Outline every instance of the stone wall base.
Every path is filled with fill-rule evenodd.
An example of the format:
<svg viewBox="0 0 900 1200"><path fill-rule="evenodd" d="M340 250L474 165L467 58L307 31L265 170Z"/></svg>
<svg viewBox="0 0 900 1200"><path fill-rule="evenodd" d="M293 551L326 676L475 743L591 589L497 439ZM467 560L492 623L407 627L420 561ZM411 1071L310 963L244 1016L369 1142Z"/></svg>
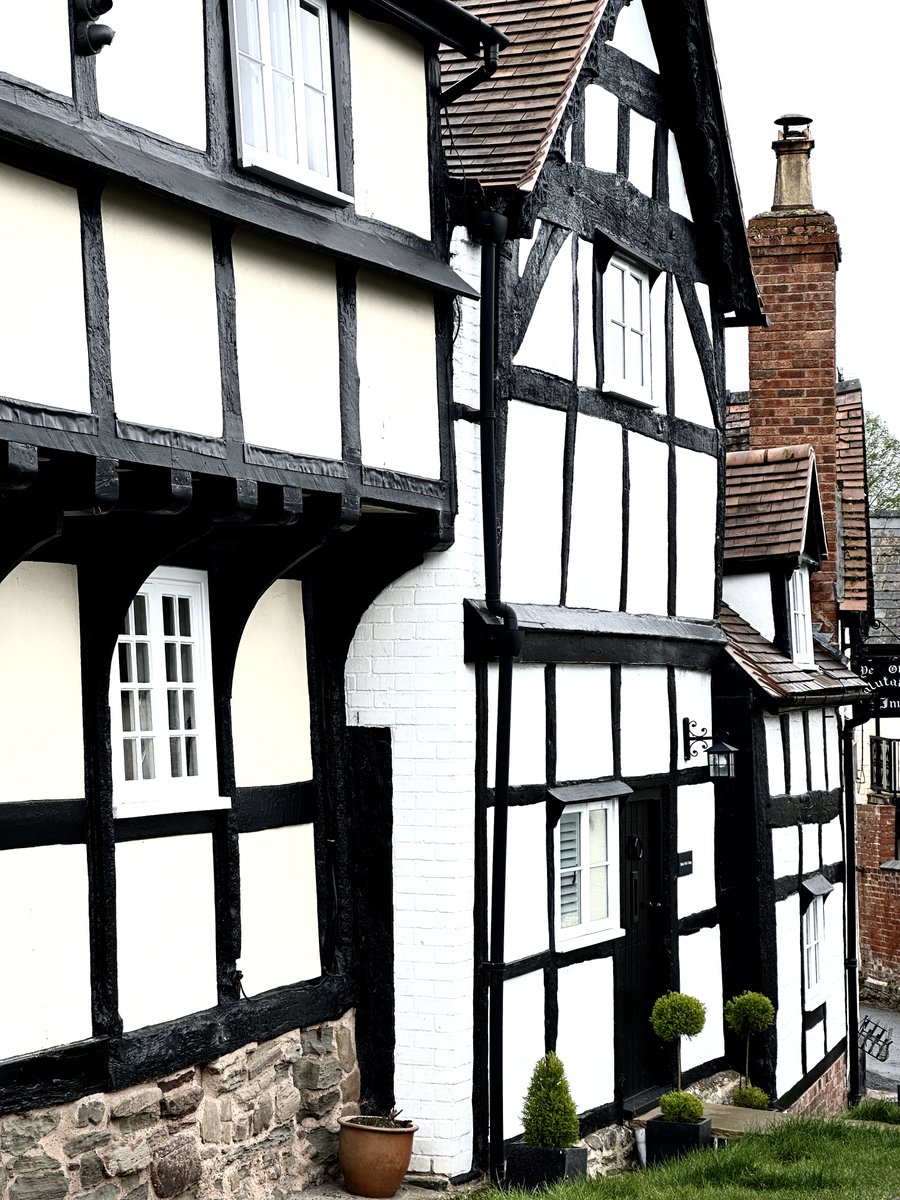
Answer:
<svg viewBox="0 0 900 1200"><path fill-rule="evenodd" d="M810 1088L787 1109L787 1113L816 1117L828 1117L837 1115L847 1109L847 1072L846 1055L841 1055Z"/></svg>
<svg viewBox="0 0 900 1200"><path fill-rule="evenodd" d="M288 1033L265 1043L252 1043L229 1055L120 1092L88 1095L72 1103L0 1117L0 1197L9 1200L284 1200L301 1188L319 1183L336 1170L338 1115L358 1111L359 1076L354 1039L354 1012L336 1021Z"/></svg>

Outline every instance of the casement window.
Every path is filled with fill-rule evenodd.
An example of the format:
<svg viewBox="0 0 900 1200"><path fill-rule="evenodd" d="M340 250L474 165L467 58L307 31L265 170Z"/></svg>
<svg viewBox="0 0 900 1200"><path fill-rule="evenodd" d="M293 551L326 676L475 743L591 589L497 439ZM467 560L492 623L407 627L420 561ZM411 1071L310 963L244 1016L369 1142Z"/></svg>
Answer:
<svg viewBox="0 0 900 1200"><path fill-rule="evenodd" d="M799 568L791 575L788 586L789 598L790 632L792 659L797 665L813 665L814 660L810 608L809 576L806 568Z"/></svg>
<svg viewBox="0 0 900 1200"><path fill-rule="evenodd" d="M229 803L219 798L210 658L207 578L205 572L166 568L154 572L142 586L128 610L119 636L111 673L110 694L114 813L117 817L224 807Z"/></svg>
<svg viewBox="0 0 900 1200"><path fill-rule="evenodd" d="M615 255L610 259L603 276L603 390L649 404L651 400L650 325L650 279L647 270Z"/></svg>
<svg viewBox="0 0 900 1200"><path fill-rule="evenodd" d="M817 998L822 989L823 977L824 897L820 895L811 898L803 917L803 942L804 974L807 1007L811 1006L809 1000Z"/></svg>
<svg viewBox="0 0 900 1200"><path fill-rule="evenodd" d="M611 936L619 931L618 805L614 798L582 804L567 806L560 817L557 829L556 850L557 897L556 902L558 939L565 942L574 939L592 940L596 936Z"/></svg>
<svg viewBox="0 0 900 1200"><path fill-rule="evenodd" d="M327 7L323 0L231 0L233 63L239 121L238 139L241 165L337 196L337 170L334 125L334 105Z"/></svg>

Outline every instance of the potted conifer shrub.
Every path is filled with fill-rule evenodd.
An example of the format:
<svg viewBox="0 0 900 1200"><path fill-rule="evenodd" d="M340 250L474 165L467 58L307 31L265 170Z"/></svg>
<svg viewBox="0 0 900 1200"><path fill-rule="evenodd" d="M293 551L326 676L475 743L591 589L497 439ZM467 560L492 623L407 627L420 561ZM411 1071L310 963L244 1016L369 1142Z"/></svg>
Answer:
<svg viewBox="0 0 900 1200"><path fill-rule="evenodd" d="M360 1116L340 1117L339 1160L346 1190L353 1195L378 1199L392 1197L399 1188L408 1169L413 1147L413 1137L419 1127L410 1120L399 1120L399 1110L393 1109L387 1116Z"/></svg>
<svg viewBox="0 0 900 1200"><path fill-rule="evenodd" d="M775 1011L771 1001L762 993L747 991L727 1001L724 1008L724 1017L727 1024L736 1034L745 1040L744 1068L740 1085L732 1095L732 1103L738 1106L759 1109L768 1109L769 1097L761 1088L752 1086L749 1075L749 1052L751 1036L765 1031L774 1021Z"/></svg>
<svg viewBox="0 0 900 1200"><path fill-rule="evenodd" d="M506 1182L508 1186L534 1189L554 1183L561 1179L587 1175L587 1149L572 1145L580 1136L578 1117L561 1061L554 1052L549 1052L537 1061L525 1099L522 1116L523 1134L521 1139L510 1144L507 1155Z"/></svg>
<svg viewBox="0 0 900 1200"><path fill-rule="evenodd" d="M661 1116L648 1121L646 1127L646 1151L648 1166L712 1145L712 1120L704 1116L703 1106L699 1098L681 1090L681 1037L695 1037L704 1027L706 1014L704 1005L697 998L678 992L670 992L655 1001L650 1020L654 1031L663 1041L676 1043L676 1089L663 1096L660 1101Z"/></svg>

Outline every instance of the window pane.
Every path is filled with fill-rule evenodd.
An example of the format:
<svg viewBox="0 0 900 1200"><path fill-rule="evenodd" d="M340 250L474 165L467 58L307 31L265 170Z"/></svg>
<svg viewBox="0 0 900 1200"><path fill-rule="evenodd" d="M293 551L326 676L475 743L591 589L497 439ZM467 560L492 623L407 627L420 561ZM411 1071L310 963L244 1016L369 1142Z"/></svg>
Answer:
<svg viewBox="0 0 900 1200"><path fill-rule="evenodd" d="M120 682L124 683L133 682L132 653L130 644L120 644L118 648L119 652L119 674Z"/></svg>
<svg viewBox="0 0 900 1200"><path fill-rule="evenodd" d="M595 864L605 864L608 860L607 824L608 814L606 809L595 809L589 812L589 841L590 863Z"/></svg>
<svg viewBox="0 0 900 1200"><path fill-rule="evenodd" d="M154 743L152 738L141 738L141 775L143 779L155 779Z"/></svg>
<svg viewBox="0 0 900 1200"><path fill-rule="evenodd" d="M196 728L194 701L195 692L191 691L185 691L182 696L184 715L184 728L188 730L192 730Z"/></svg>
<svg viewBox="0 0 900 1200"><path fill-rule="evenodd" d="M192 647L189 643L181 646L181 655L182 681L189 683L194 681Z"/></svg>
<svg viewBox="0 0 900 1200"><path fill-rule="evenodd" d="M166 677L167 682L178 682L178 648L173 642L165 645Z"/></svg>
<svg viewBox="0 0 900 1200"><path fill-rule="evenodd" d="M126 635L130 635L132 631L132 611L130 607L124 617L120 633Z"/></svg>
<svg viewBox="0 0 900 1200"><path fill-rule="evenodd" d="M148 683L150 680L150 665L149 642L135 643L136 668L137 682L142 683Z"/></svg>
<svg viewBox="0 0 900 1200"><path fill-rule="evenodd" d="M291 79L273 72L272 78L274 102L275 150L278 157L296 163L298 158L294 83Z"/></svg>
<svg viewBox="0 0 900 1200"><path fill-rule="evenodd" d="M591 868L590 873L590 921L596 921L606 919L609 914L608 891L608 867L605 865Z"/></svg>
<svg viewBox="0 0 900 1200"><path fill-rule="evenodd" d="M134 625L134 634L141 636L146 636L148 631L147 626L147 598L143 595L136 596L132 606L132 610Z"/></svg>
<svg viewBox="0 0 900 1200"><path fill-rule="evenodd" d="M123 731L128 732L134 731L134 692L124 691L121 694L122 725Z"/></svg>
<svg viewBox="0 0 900 1200"><path fill-rule="evenodd" d="M580 865L580 813L568 813L561 817L559 826L560 848L560 872L576 867Z"/></svg>
<svg viewBox="0 0 900 1200"><path fill-rule="evenodd" d="M306 92L307 155L309 169L326 177L328 173L328 154L326 108L326 96L307 87Z"/></svg>
<svg viewBox="0 0 900 1200"><path fill-rule="evenodd" d="M624 270L612 263L606 270L607 283L605 299L607 306L607 319L623 322L625 318Z"/></svg>
<svg viewBox="0 0 900 1200"><path fill-rule="evenodd" d="M129 739L123 743L124 757L124 772L126 780L134 780L137 776L136 745L135 740Z"/></svg>
<svg viewBox="0 0 900 1200"><path fill-rule="evenodd" d="M186 737L185 744L187 767L186 773L189 777L198 775L197 756L197 739L192 737Z"/></svg>
<svg viewBox="0 0 900 1200"><path fill-rule="evenodd" d="M625 378L625 330L621 325L609 324L605 331L605 351L604 355L607 374L611 380L621 380Z"/></svg>
<svg viewBox="0 0 900 1200"><path fill-rule="evenodd" d="M152 721L151 694L149 690L141 690L139 693L139 719L141 731L151 731L153 727Z"/></svg>
<svg viewBox="0 0 900 1200"><path fill-rule="evenodd" d="M257 0L236 0L238 35L238 45L241 51L259 59L260 53L259 18Z"/></svg>
<svg viewBox="0 0 900 1200"><path fill-rule="evenodd" d="M634 330L643 330L642 280L629 271L625 284L626 292L625 297L627 322Z"/></svg>
<svg viewBox="0 0 900 1200"><path fill-rule="evenodd" d="M271 63L277 69L292 75L293 71L291 48L290 27L287 0L269 0L269 24L271 55Z"/></svg>
<svg viewBox="0 0 900 1200"><path fill-rule="evenodd" d="M625 370L626 378L637 386L644 386L644 374L643 351L644 339L641 333L629 330L627 334L627 362Z"/></svg>
<svg viewBox="0 0 900 1200"><path fill-rule="evenodd" d="M243 139L249 145L265 151L267 143L262 71L259 65L242 56L240 60L240 89L242 128Z"/></svg>
<svg viewBox="0 0 900 1200"><path fill-rule="evenodd" d="M171 731L181 729L179 705L179 693L175 690L169 690L167 694L168 698L168 727Z"/></svg>
<svg viewBox="0 0 900 1200"><path fill-rule="evenodd" d="M189 597L178 597L179 623L179 632L182 637L191 637L191 603Z"/></svg>
<svg viewBox="0 0 900 1200"><path fill-rule="evenodd" d="M171 776L174 778L179 778L183 775L182 764L181 739L177 737L170 739L170 760Z"/></svg>
<svg viewBox="0 0 900 1200"><path fill-rule="evenodd" d="M174 636L176 632L175 625L175 598L171 596L162 596L163 628L164 635L169 637Z"/></svg>
<svg viewBox="0 0 900 1200"><path fill-rule="evenodd" d="M320 91L324 90L322 58L322 42L319 14L300 4L300 29L303 63L303 78L305 82Z"/></svg>

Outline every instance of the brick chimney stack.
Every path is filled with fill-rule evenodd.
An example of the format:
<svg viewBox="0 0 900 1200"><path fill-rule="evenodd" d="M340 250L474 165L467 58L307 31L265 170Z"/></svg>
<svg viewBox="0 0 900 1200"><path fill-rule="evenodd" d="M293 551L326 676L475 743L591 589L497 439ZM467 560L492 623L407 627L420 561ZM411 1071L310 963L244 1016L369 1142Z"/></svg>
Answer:
<svg viewBox="0 0 900 1200"><path fill-rule="evenodd" d="M749 329L749 416L751 449L806 443L814 446L824 512L828 557L811 579L813 619L822 623L823 631L837 636L836 556L836 274L841 255L835 220L827 213L813 207L809 157L814 144L809 135L810 118L790 114L774 122L782 128L773 146L776 156L776 182L772 210L750 219L748 233L753 265L770 327Z"/></svg>

